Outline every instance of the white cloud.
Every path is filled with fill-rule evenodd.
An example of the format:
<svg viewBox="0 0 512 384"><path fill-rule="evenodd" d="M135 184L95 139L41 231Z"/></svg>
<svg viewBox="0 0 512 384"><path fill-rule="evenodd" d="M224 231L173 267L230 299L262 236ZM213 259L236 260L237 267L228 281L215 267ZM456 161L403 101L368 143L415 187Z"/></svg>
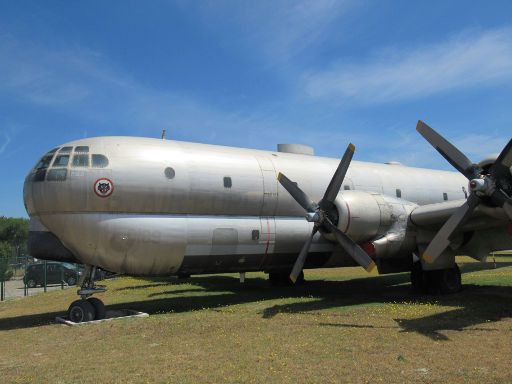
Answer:
<svg viewBox="0 0 512 384"><path fill-rule="evenodd" d="M27 107L34 106L57 111L71 116L75 119L91 123L85 135L94 135L99 133L98 127L112 127L109 131L100 134L130 134L159 136L161 129L166 128L169 138L178 137L194 141L214 142L220 140L230 140L225 144L269 147L261 138L266 135L265 131L274 132L289 126L276 112L263 109L255 112L242 110L236 105L222 110L198 99L175 92L161 90L144 85L110 62L102 54L84 49L52 50L23 41L0 36L0 96L18 101ZM69 135L80 137L85 133L77 131ZM223 135L216 136L221 130Z"/></svg>
<svg viewBox="0 0 512 384"><path fill-rule="evenodd" d="M2 132L4 136L4 141L3 139L0 143L0 155L3 154L7 147L11 141L11 139L7 132Z"/></svg>
<svg viewBox="0 0 512 384"><path fill-rule="evenodd" d="M246 51L248 47L269 66L285 66L305 50L317 45L327 38L336 20L352 7L353 0L275 0L253 2L249 5L245 2L233 1L215 2L203 4L201 8L201 16L216 29L219 23L235 25L239 35L231 37L230 42L237 41Z"/></svg>
<svg viewBox="0 0 512 384"><path fill-rule="evenodd" d="M324 71L313 71L304 75L303 82L306 93L313 98L339 100L351 100L361 103L378 103L422 97L449 90L484 85L512 79L512 29L506 28L475 33L469 32L450 38L447 42L421 47L383 50L369 58L364 62L344 62Z"/></svg>

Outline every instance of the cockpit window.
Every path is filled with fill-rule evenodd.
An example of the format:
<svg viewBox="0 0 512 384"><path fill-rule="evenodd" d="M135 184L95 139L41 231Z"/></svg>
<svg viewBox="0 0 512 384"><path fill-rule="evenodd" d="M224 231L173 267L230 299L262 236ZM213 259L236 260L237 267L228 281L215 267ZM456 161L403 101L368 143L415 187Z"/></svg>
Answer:
<svg viewBox="0 0 512 384"><path fill-rule="evenodd" d="M60 149L59 154L70 153L72 151L73 147L71 146L65 146Z"/></svg>
<svg viewBox="0 0 512 384"><path fill-rule="evenodd" d="M32 177L32 181L35 182L40 182L44 181L46 173L46 168L44 169L38 169L33 173Z"/></svg>
<svg viewBox="0 0 512 384"><path fill-rule="evenodd" d="M55 148L47 153L42 157L38 163L35 168L36 170L48 168L52 160L54 155L58 148Z"/></svg>
<svg viewBox="0 0 512 384"><path fill-rule="evenodd" d="M50 164L53 157L53 155L44 155L38 163L35 168L36 170L48 168Z"/></svg>
<svg viewBox="0 0 512 384"><path fill-rule="evenodd" d="M57 168L55 169L50 169L48 172L47 177L47 181L65 181L67 176L67 169L65 168Z"/></svg>
<svg viewBox="0 0 512 384"><path fill-rule="evenodd" d="M88 167L89 165L89 156L86 154L75 154L73 157L72 166L75 167Z"/></svg>
<svg viewBox="0 0 512 384"><path fill-rule="evenodd" d="M109 162L107 157L103 155L99 154L92 154L92 167L99 168L104 168L108 166Z"/></svg>
<svg viewBox="0 0 512 384"><path fill-rule="evenodd" d="M75 153L88 153L89 151L89 146L79 146L75 147Z"/></svg>
<svg viewBox="0 0 512 384"><path fill-rule="evenodd" d="M52 167L67 167L67 164L68 166L70 156L68 155L63 155L59 153L56 157L52 165Z"/></svg>

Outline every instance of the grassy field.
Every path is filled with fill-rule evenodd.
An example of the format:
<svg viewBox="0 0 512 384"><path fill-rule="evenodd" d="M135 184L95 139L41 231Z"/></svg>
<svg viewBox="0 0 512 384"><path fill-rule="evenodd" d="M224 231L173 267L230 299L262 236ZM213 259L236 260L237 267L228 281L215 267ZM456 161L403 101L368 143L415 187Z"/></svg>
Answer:
<svg viewBox="0 0 512 384"><path fill-rule="evenodd" d="M461 293L442 297L414 296L411 292L407 274L369 276L358 268L306 271L307 282L304 286L275 288L269 285L264 274L248 274L245 284L240 284L236 275L199 276L185 280L120 278L108 281L108 292L100 296L110 308L129 308L148 312L151 316L145 319L127 319L79 327L69 327L53 323L55 316L63 314L70 302L76 298L74 290L57 291L31 297L0 303L0 383L48 382L61 383L124 383L128 382L217 383L265 382L304 383L320 382L347 383L512 383L512 257L499 256L496 269L492 269L492 263L478 264L465 259L462 265L464 289Z"/></svg>

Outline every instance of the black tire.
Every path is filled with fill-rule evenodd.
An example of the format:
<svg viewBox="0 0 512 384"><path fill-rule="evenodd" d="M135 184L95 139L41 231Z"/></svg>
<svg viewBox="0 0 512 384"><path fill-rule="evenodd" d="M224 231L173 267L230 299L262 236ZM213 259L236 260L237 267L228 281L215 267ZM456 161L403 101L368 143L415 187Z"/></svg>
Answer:
<svg viewBox="0 0 512 384"><path fill-rule="evenodd" d="M33 279L28 279L26 283L27 287L30 288L35 288L37 285L36 281Z"/></svg>
<svg viewBox="0 0 512 384"><path fill-rule="evenodd" d="M99 320L104 319L106 315L106 311L104 303L99 299L94 297L92 297L87 299L88 302L93 306L95 311L95 315L94 320Z"/></svg>
<svg viewBox="0 0 512 384"><path fill-rule="evenodd" d="M177 275L178 279L186 279L190 278L191 275L186 273L178 273Z"/></svg>
<svg viewBox="0 0 512 384"><path fill-rule="evenodd" d="M411 271L410 277L412 289L414 293L422 294L426 293L427 289L427 281L425 272L423 271L421 262L417 262L413 264Z"/></svg>
<svg viewBox="0 0 512 384"><path fill-rule="evenodd" d="M76 285L76 278L72 276L71 276L66 279L66 283L69 287L70 286Z"/></svg>
<svg viewBox="0 0 512 384"><path fill-rule="evenodd" d="M438 271L438 276L439 282L438 280L439 291L443 294L451 294L456 293L460 291L462 287L461 280L461 274L459 269L456 264L453 268L445 269Z"/></svg>
<svg viewBox="0 0 512 384"><path fill-rule="evenodd" d="M93 306L89 301L80 299L73 302L70 306L68 310L68 319L73 322L78 323L90 321L94 320L95 316L95 310Z"/></svg>

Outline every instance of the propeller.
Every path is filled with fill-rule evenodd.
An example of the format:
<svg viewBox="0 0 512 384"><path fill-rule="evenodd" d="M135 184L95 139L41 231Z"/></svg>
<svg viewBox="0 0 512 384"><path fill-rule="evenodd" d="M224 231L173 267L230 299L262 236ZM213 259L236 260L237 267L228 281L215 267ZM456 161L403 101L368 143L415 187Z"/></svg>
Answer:
<svg viewBox="0 0 512 384"><path fill-rule="evenodd" d="M466 223L477 206L481 204L502 207L512 222L512 176L511 172L512 162L512 138L506 145L496 160L490 167L483 169L471 161L459 150L434 130L422 121L418 121L417 130L445 159L469 180L470 195L461 207L457 208L450 218L444 224L434 237L421 257L428 263L433 263L444 251L449 246L452 235Z"/></svg>
<svg viewBox="0 0 512 384"><path fill-rule="evenodd" d="M297 184L289 179L283 174L279 172L278 180L281 184L295 200L306 212L306 219L310 222L314 223L313 229L302 248L297 258L290 275L290 279L295 282L302 270L304 265L313 239L318 230L327 233L332 233L341 247L360 265L369 272L375 267L375 263L362 248L336 227L336 225L332 222L337 220L338 214L334 201L338 194L346 174L356 148L353 144L349 144L326 190L322 199L319 203L314 202L301 190Z"/></svg>

